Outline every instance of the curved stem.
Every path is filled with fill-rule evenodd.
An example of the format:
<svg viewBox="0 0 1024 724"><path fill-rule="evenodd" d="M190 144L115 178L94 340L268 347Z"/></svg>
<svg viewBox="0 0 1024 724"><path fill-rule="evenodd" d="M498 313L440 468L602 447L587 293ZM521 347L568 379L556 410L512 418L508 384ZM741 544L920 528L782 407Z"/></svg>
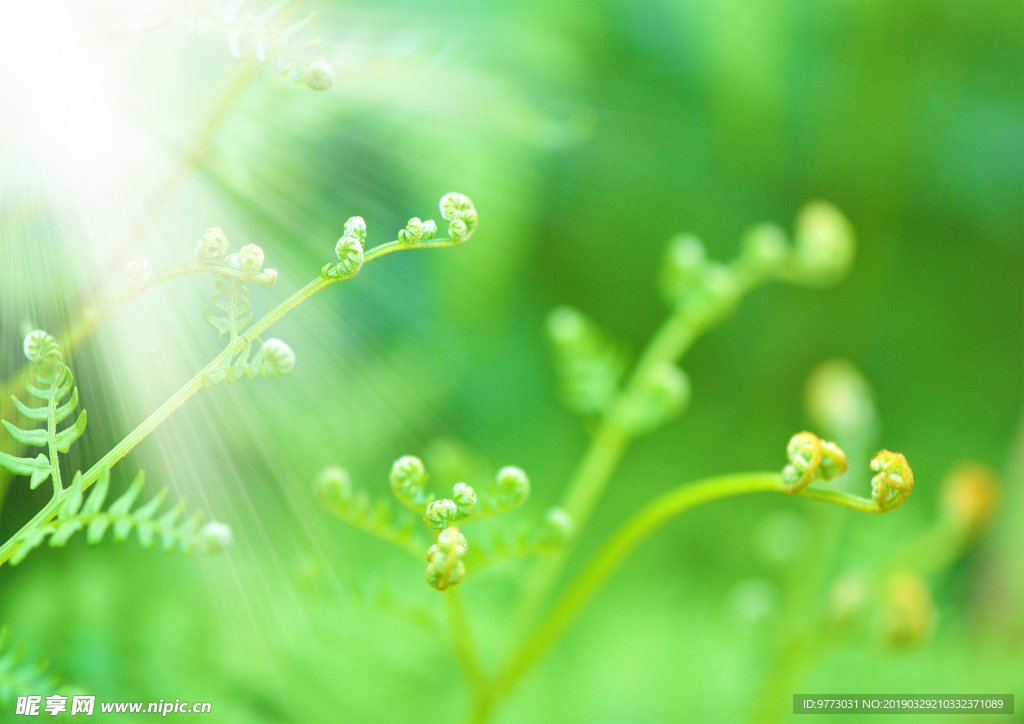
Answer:
<svg viewBox="0 0 1024 724"><path fill-rule="evenodd" d="M755 492L776 492L790 494L780 474L766 472L715 477L684 485L660 496L629 518L591 560L557 602L543 623L523 642L499 675L488 697L479 705L476 720L485 721L494 705L548 649L561 635L604 583L630 553L668 520L693 507L722 498ZM860 511L874 513L882 512L874 501L843 493L813 488L806 488L794 494L813 500L830 503Z"/></svg>
<svg viewBox="0 0 1024 724"><path fill-rule="evenodd" d="M193 262L180 265L149 276L145 279L123 289L99 306L87 308L80 317L62 336L58 342L61 349L66 353L90 336L103 321L119 308L144 292L180 277L207 272L273 286L277 277L276 272L266 271L249 274L229 265L203 262ZM8 401L17 390L21 377L27 373L30 365L26 363L0 386L0 417L6 418ZM0 486L0 502L7 487ZM59 474L53 476L55 488L60 479Z"/></svg>
<svg viewBox="0 0 1024 724"><path fill-rule="evenodd" d="M126 455L179 407L202 388L203 380L207 373L215 370L234 355L245 342L251 342L283 316L320 290L336 282L343 281L356 275L351 275L327 278L318 277L300 289L249 328L153 413L97 462L82 477L82 487L83 491L96 481L103 469L110 467ZM13 536L0 546L0 565L6 562L20 543L20 538L26 531L52 519L70 492L70 488L56 495L27 523ZM454 241L446 239L407 244L395 241L376 247L363 257L367 261L400 249L432 249L460 245L467 240Z"/></svg>

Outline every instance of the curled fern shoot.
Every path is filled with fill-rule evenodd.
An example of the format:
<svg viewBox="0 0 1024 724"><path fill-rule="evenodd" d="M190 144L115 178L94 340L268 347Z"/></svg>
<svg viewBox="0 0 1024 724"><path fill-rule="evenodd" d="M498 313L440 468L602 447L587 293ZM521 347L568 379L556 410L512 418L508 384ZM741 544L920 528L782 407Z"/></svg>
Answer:
<svg viewBox="0 0 1024 724"><path fill-rule="evenodd" d="M19 412L28 420L45 423L45 428L27 429L18 427L6 420L1 421L11 438L22 445L48 448L49 458L41 453L34 458L22 458L0 452L0 466L15 474L30 476L30 487L34 489L49 477L52 478L55 496L63 490L57 453L67 453L71 445L80 438L86 428L87 416L83 409L73 424L60 431L56 428L78 408L79 398L70 370L63 364L63 357L53 337L42 331L35 331L26 336L24 344L25 355L33 365L33 382L23 378L23 384L29 395L47 403L40 407L30 407L12 395L12 401ZM67 402L61 402L71 394Z"/></svg>
<svg viewBox="0 0 1024 724"><path fill-rule="evenodd" d="M427 565L425 575L428 585L442 592L451 586L459 584L463 580L466 570L462 559L468 551L468 543L457 527L447 527L438 534L436 543L430 547L427 553Z"/></svg>
<svg viewBox="0 0 1024 724"><path fill-rule="evenodd" d="M845 473L848 465L846 455L836 444L822 440L811 432L802 432L793 436L787 445L787 456L790 462L783 468L782 476L788 487L788 492L796 493L808 486L816 477L827 481Z"/></svg>

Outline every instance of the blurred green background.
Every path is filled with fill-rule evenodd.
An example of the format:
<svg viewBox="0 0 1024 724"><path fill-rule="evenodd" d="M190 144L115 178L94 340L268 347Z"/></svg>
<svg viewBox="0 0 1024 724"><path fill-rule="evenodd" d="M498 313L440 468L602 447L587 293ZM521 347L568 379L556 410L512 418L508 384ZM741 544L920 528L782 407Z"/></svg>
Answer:
<svg viewBox="0 0 1024 724"><path fill-rule="evenodd" d="M772 495L717 502L676 519L641 547L499 711L499 722L694 722L786 719L794 693L1014 694L1024 706L1024 616L1022 422L1024 344L1024 6L1019 2L347 2L306 0L288 11L296 20L312 9L337 80L323 95L230 57L222 35L190 39L184 26L146 33L105 34L131 13L128 4L19 3L4 33L0 248L0 358L5 377L18 366L24 324L56 331L127 280L105 273L142 254L156 270L188 260L205 228L221 225L233 245L260 243L281 279L251 295L258 316L317 274L350 214L367 218L370 244L386 241L413 215L437 219L437 198L453 189L473 198L482 222L476 237L460 249L391 255L309 301L273 329L299 356L291 375L202 391L113 471L119 487L144 467L154 491L164 484L233 527L237 544L224 556L192 560L108 543L89 551L81 540L0 569L0 621L65 679L106 701L209 700L214 722L453 721L470 703L450 647L439 595L423 583L423 567L325 514L313 502L310 482L325 465L343 464L366 489L384 496L390 461L442 438L460 441L490 466L517 464L529 472L534 492L523 519L556 503L587 441L587 425L561 408L542 326L553 305L573 304L636 353L666 315L654 283L667 240L681 231L699 235L715 259L731 260L746 227L769 220L787 227L806 200L828 199L847 214L859 235L855 269L841 285L825 291L771 284L748 296L731 319L699 341L682 362L695 387L686 415L633 445L570 559L574 571L620 521L660 492L703 475L781 468L786 440L809 424L801 403L807 374L825 359L848 358L873 386L883 447L904 452L916 474L915 493L898 512L875 518ZM68 464L85 469L221 349L201 318L213 280L191 277L155 290L118 312L70 357L91 424ZM934 531L943 476L962 459L982 462L999 473L1003 490L995 521L967 551L928 576L937 613L933 634L913 648L892 649L870 621L842 636L815 627L833 582L847 571L875 571ZM494 669L508 650L515 592L533 566L528 560L469 577L460 588L486 664ZM47 498L16 479L0 511L0 538L6 540ZM425 628L393 615L361 596L424 612ZM765 532L782 528L794 543L774 552Z"/></svg>

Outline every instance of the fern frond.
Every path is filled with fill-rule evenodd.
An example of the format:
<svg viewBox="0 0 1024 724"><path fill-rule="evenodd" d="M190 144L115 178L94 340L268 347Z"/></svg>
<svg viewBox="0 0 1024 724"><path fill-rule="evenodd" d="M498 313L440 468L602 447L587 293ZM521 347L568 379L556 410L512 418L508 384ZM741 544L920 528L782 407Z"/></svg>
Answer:
<svg viewBox="0 0 1024 724"><path fill-rule="evenodd" d="M256 377L278 377L294 369L295 359L294 351L283 341L272 337L266 341L257 338L253 341L257 344L256 352L252 355L252 342L244 340L238 352L225 359L223 365L217 368L208 370L203 374L203 386L211 387L225 381L230 384L245 378L252 379Z"/></svg>
<svg viewBox="0 0 1024 724"><path fill-rule="evenodd" d="M551 311L547 320L547 331L553 353L563 404L574 412L584 415L600 414L609 408L619 388L626 365L626 358L617 347L611 343L597 324L572 307L560 306Z"/></svg>
<svg viewBox="0 0 1024 724"><path fill-rule="evenodd" d="M156 518L167 496L166 487L142 506L132 509L145 483L144 473L140 471L127 490L104 511L103 506L109 490L110 470L105 468L83 505L82 473L77 473L66 497L54 521L28 529L19 535L18 545L10 559L11 565L16 565L48 537L50 547L62 547L77 532L85 529L87 542L92 546L102 541L108 530L112 530L114 539L123 543L134 529L143 548L152 548L159 539L162 548L169 553L178 550L189 556L195 549L208 554L223 551L231 542L231 530L223 524L213 521L201 526L203 515L200 511L182 520L186 505L185 499Z"/></svg>
<svg viewBox="0 0 1024 724"><path fill-rule="evenodd" d="M562 508L553 508L548 510L540 523L531 528L524 526L512 533L504 529L494 530L491 535L474 538L474 544L469 550L465 558L467 569L476 570L507 560L530 557L552 553L563 549L572 536L573 526L570 516Z"/></svg>
<svg viewBox="0 0 1024 724"><path fill-rule="evenodd" d="M169 2L164 18L139 30L153 30L174 25L188 26L192 36L198 37L209 32L219 33L226 37L229 53L234 61L244 60L246 48L252 47L259 64L267 64L275 58L275 71L318 92L330 89L334 79L333 68L321 58L311 62L308 58L321 41L317 38L304 43L293 40L297 34L314 24L319 19L315 12L288 26L282 26L278 21L283 12L292 4L293 0L280 0L258 15L242 12L249 0L233 0L219 9L197 10L195 3Z"/></svg>
<svg viewBox="0 0 1024 724"><path fill-rule="evenodd" d="M24 651L19 647L12 646L12 636L8 627L4 626L0 631L0 703L5 709L13 704L17 696L28 693L45 697L56 692L61 682L49 672L47 660L26 661Z"/></svg>
<svg viewBox="0 0 1024 724"><path fill-rule="evenodd" d="M300 587L308 595L332 604L370 608L406 621L433 637L443 640L443 628L432 611L425 605L412 601L381 582L363 583L353 582L346 584L309 556L303 556L296 564L294 574Z"/></svg>
<svg viewBox="0 0 1024 724"><path fill-rule="evenodd" d="M407 551L419 560L426 554L427 546L417 534L419 528L417 519L394 510L387 498L373 499L365 490L355 487L346 471L339 467L331 467L324 470L315 481L314 490L318 503L327 511L350 525Z"/></svg>
<svg viewBox="0 0 1024 724"><path fill-rule="evenodd" d="M218 332L218 339L230 334L233 342L251 321L253 315L249 310L249 291L242 280L221 276L215 282L216 292L211 298L211 302L214 309L221 312L223 316L211 313L209 306L204 310L203 319Z"/></svg>
<svg viewBox="0 0 1024 724"><path fill-rule="evenodd" d="M23 378L24 386L29 395L46 402L46 406L30 407L15 397L11 398L17 410L30 421L46 423L44 428L24 429L6 420L0 421L13 440L22 445L48 448L50 458L43 454L30 458L19 457L0 452L0 466L15 474L30 477L30 487L34 489L49 477L53 477L55 494L62 490L56 452L67 453L71 445L81 437L87 425L86 410L82 411L73 424L58 432L57 425L65 421L78 407L79 395L69 368L63 364L63 358L53 337L41 331L35 331L26 336L24 347L26 356L33 364L33 374L35 381L46 386L40 387ZM61 403L71 393L67 402Z"/></svg>

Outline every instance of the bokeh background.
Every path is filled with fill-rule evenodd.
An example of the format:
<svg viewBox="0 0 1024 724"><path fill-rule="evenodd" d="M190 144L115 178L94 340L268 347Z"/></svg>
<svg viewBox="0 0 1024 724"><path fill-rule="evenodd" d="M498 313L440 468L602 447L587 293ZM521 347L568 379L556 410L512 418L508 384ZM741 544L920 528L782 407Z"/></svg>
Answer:
<svg viewBox="0 0 1024 724"><path fill-rule="evenodd" d="M141 11L130 3L8 2L0 47L0 358L5 378L19 367L24 328L64 329L87 307L130 283L119 270L140 255L156 270L186 261L206 228L220 225L234 245L259 243L280 281L251 295L258 316L317 274L350 214L367 218L371 243L389 240L411 215L437 219L437 198L455 189L474 199L482 225L470 244L451 251L393 254L309 301L273 328L299 356L291 375L202 391L113 471L117 487L145 467L153 491L164 485L234 528L236 542L225 556L191 559L107 543L91 551L79 540L0 569L0 622L64 679L107 701L209 700L214 722L453 721L470 705L449 641L439 595L424 584L422 566L327 515L314 504L310 482L325 465L343 464L366 489L384 496L390 461L402 454L427 455L436 439L458 442L486 468L515 463L529 472L534 492L522 520L556 503L587 441L587 424L561 408L543 331L545 314L558 303L576 305L630 352L639 351L666 313L655 287L666 242L680 231L699 235L715 259L732 259L745 228L769 220L789 228L802 203L823 197L845 211L859 236L855 269L841 285L824 291L773 284L756 291L682 360L695 388L686 415L632 446L570 560L574 571L628 513L671 486L714 473L781 468L787 438L810 424L802 403L805 379L822 360L844 358L860 370L873 389L879 425L874 445L904 452L916 473L915 493L898 512L877 518L766 495L716 503L676 519L640 548L499 712L499 722L786 720L794 693L1013 694L1024 704L1024 615L1022 425L1024 332L1024 6L1019 2L345 2L305 0L286 11L296 20L315 9L320 21L302 37L319 37L337 76L332 90L317 94L251 62L232 63L223 35L190 38L188 27L126 33ZM90 425L68 464L86 468L218 352L217 336L200 320L213 280L190 277L154 290L116 313L70 355ZM931 632L910 646L891 646L873 608L847 629L823 626L835 582L851 571L872 582L909 550L934 598ZM942 480L964 459L988 465L1000 478L1000 502L987 527L951 556L937 531ZM532 568L526 561L468 577L461 591L486 664L494 669L508 649L517 588ZM47 498L16 478L0 508L0 538L9 537ZM862 461L852 485L868 491Z"/></svg>

